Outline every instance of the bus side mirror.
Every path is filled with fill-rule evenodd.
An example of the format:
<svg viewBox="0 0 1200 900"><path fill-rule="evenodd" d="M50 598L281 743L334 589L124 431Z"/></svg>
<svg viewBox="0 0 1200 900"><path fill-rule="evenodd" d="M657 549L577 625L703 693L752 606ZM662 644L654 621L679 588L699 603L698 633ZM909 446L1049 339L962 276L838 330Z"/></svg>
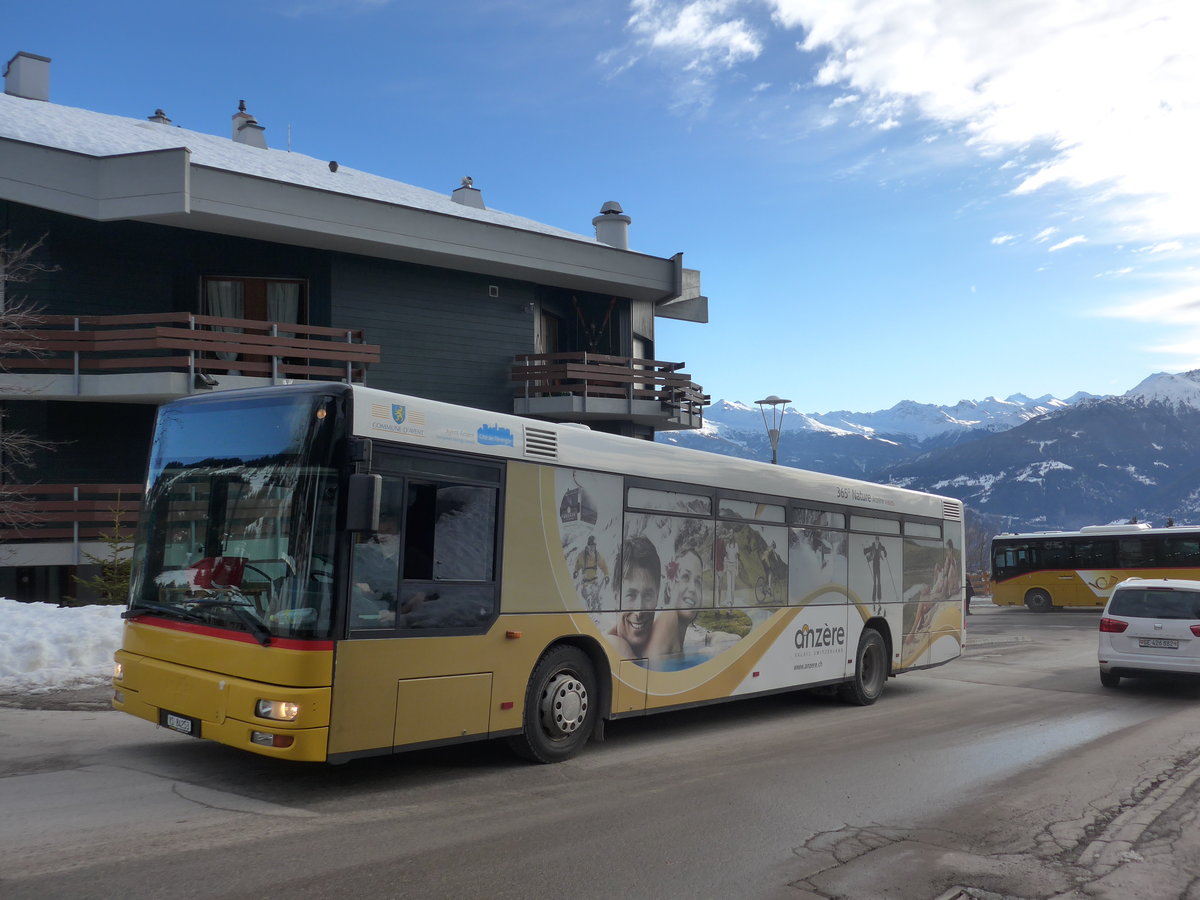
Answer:
<svg viewBox="0 0 1200 900"><path fill-rule="evenodd" d="M382 476L375 474L350 474L349 481L346 514L346 529L352 532L374 533L379 529L382 488Z"/></svg>

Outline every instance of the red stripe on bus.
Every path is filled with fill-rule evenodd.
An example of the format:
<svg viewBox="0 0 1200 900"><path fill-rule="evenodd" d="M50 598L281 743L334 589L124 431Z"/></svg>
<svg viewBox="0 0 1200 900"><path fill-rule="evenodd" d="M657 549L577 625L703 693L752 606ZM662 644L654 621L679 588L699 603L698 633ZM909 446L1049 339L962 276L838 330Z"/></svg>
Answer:
<svg viewBox="0 0 1200 900"><path fill-rule="evenodd" d="M258 639L247 633L191 623L172 620L146 614L137 616L127 621L196 634L249 643L259 643ZM331 651L335 645L332 641L291 639L272 636L268 646L275 648L308 651Z"/></svg>

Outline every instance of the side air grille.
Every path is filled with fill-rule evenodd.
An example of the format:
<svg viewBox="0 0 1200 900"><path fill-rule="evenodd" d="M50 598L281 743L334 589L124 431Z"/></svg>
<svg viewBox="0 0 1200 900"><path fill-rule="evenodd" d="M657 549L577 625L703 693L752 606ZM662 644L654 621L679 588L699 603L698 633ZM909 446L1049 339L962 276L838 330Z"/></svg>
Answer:
<svg viewBox="0 0 1200 900"><path fill-rule="evenodd" d="M524 453L528 457L550 460L556 460L558 456L557 451L557 434L553 431L526 426L524 430Z"/></svg>
<svg viewBox="0 0 1200 900"><path fill-rule="evenodd" d="M962 506L956 503L943 502L943 514L945 520L962 521Z"/></svg>

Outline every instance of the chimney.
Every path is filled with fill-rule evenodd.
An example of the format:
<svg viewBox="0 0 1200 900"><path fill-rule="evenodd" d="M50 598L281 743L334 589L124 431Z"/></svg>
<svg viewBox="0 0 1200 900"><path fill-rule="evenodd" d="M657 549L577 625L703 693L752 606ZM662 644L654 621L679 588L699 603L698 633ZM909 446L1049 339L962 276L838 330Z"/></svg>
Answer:
<svg viewBox="0 0 1200 900"><path fill-rule="evenodd" d="M156 109L153 115L148 117L148 121L166 125L170 125L172 120L167 117L164 110L160 109Z"/></svg>
<svg viewBox="0 0 1200 900"><path fill-rule="evenodd" d="M478 209L486 209L482 196L481 191L473 186L473 180L471 176L464 176L461 185L452 192L451 199L462 205Z"/></svg>
<svg viewBox="0 0 1200 900"><path fill-rule="evenodd" d="M245 100L240 100L238 112L232 116L232 138L236 142L264 149L268 149L264 134L265 128L259 125L256 119L246 111Z"/></svg>
<svg viewBox="0 0 1200 900"><path fill-rule="evenodd" d="M4 73L6 94L32 100L49 101L49 68L52 59L20 51L9 60Z"/></svg>
<svg viewBox="0 0 1200 900"><path fill-rule="evenodd" d="M608 201L603 204L599 215L593 218L592 223L595 228L596 237L598 241L623 250L628 250L628 228L631 221L630 217L624 214L620 204L614 201Z"/></svg>

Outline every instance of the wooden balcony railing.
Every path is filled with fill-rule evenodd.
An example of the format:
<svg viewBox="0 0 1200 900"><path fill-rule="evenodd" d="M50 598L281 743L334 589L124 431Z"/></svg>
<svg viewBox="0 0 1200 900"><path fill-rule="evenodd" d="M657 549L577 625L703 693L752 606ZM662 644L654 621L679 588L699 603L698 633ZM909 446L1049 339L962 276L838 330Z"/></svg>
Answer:
<svg viewBox="0 0 1200 900"><path fill-rule="evenodd" d="M365 343L363 331L255 320L221 318L183 313L100 316L39 316L37 326L24 333L20 341L27 351L4 355L3 368L10 373L101 374L155 371L185 371L191 374L233 374L276 379L312 379L362 381L367 366L380 360L380 346Z"/></svg>
<svg viewBox="0 0 1200 900"><path fill-rule="evenodd" d="M24 541L96 541L104 534L111 534L119 520L122 536L132 538L141 504L143 484L0 484L0 540L6 543Z"/></svg>
<svg viewBox="0 0 1200 900"><path fill-rule="evenodd" d="M633 401L656 401L661 403L665 416L702 425L703 409L711 400L681 369L685 363L680 363L579 352L517 355L511 378L516 385L514 396L528 398L566 396Z"/></svg>

